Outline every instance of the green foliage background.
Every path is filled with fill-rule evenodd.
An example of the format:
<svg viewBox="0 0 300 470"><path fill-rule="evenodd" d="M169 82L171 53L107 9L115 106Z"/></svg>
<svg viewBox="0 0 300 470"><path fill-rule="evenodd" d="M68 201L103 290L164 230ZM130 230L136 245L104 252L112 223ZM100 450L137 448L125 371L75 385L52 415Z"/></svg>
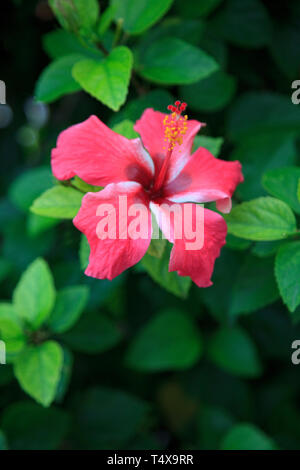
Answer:
<svg viewBox="0 0 300 470"><path fill-rule="evenodd" d="M7 365L0 365L0 449L300 449L300 366L291 364L292 342L300 338L300 243L299 239L300 183L299 154L300 106L291 104L292 81L300 77L300 10L298 1L244 0L113 0L49 0L52 10L44 0L13 0L1 14L1 79L6 82L8 106L0 105L1 140L0 259L1 300L0 307L0 335L7 347ZM195 141L195 147L202 146L224 159L238 159L242 162L245 181L236 191L233 210L226 218L229 231L226 245L216 263L212 287L202 290L167 270L170 246L154 242L142 262L111 282L88 278L82 274L88 258L88 245L71 223L78 210L84 193L94 189L76 177L66 186L54 180L49 166L50 152L60 131L95 114L119 133L134 139L133 124L147 106L164 111L176 98L189 102L188 115L208 124Z"/></svg>

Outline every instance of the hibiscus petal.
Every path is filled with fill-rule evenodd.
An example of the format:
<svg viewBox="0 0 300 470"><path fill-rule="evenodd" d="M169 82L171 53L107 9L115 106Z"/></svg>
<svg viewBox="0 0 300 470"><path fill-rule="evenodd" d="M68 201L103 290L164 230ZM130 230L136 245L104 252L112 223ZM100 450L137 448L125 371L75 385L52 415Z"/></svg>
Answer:
<svg viewBox="0 0 300 470"><path fill-rule="evenodd" d="M237 185L243 181L243 177L241 169L241 164L237 161L229 162L215 158L209 151L204 148L199 148L192 156L175 180L164 187L164 197L174 202L185 202L189 201L196 202L206 202L217 201L217 209L223 212L229 212L231 208L231 197Z"/></svg>
<svg viewBox="0 0 300 470"><path fill-rule="evenodd" d="M157 176L166 152L164 149L167 145L165 141L165 129L163 121L167 114L162 113L149 108L144 111L144 112L140 119L135 123L134 130L140 134L143 144L150 154L155 164L155 172ZM187 120L187 132L183 137L183 141L181 145L176 145L173 151L166 179L166 182L172 181L179 173L189 159L194 138L198 132L202 124L195 120Z"/></svg>
<svg viewBox="0 0 300 470"><path fill-rule="evenodd" d="M209 287L212 283L211 278L213 271L216 258L220 255L220 251L225 242L227 230L226 222L219 214L204 208L204 227L203 246L199 250L195 249L187 249L187 242L186 238L174 240L174 244L170 258L169 271L175 271L182 276L189 276L198 287ZM192 213L195 214L195 209Z"/></svg>
<svg viewBox="0 0 300 470"><path fill-rule="evenodd" d="M57 141L57 147L52 150L51 160L53 173L56 178L60 180L64 180L69 179L76 175L91 185L103 186L110 183L117 183L123 181L137 181L146 187L151 183L154 173L154 165L152 159L143 147L140 138L130 140L116 133L110 129L95 116L90 116L85 122L71 126L60 134Z"/></svg>
<svg viewBox="0 0 300 470"><path fill-rule="evenodd" d="M87 193L83 198L81 207L73 222L76 227L86 235L91 250L89 260L89 264L85 272L89 276L101 279L112 279L120 274L125 270L140 261L148 249L151 239L151 217L148 198L140 184L133 182L123 182L125 183L111 184L107 185L105 189L96 193ZM132 236L138 214L131 210L135 208L143 212L144 223L140 224L143 231L140 238Z"/></svg>

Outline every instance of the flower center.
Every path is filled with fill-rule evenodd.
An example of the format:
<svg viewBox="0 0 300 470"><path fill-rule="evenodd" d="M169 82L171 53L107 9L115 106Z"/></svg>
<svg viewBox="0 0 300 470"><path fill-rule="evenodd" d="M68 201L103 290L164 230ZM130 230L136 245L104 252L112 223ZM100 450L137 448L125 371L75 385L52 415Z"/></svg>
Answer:
<svg viewBox="0 0 300 470"><path fill-rule="evenodd" d="M154 197L159 193L165 181L169 165L173 150L176 145L181 145L183 140L183 136L187 130L187 123L188 115L181 116L182 112L186 109L187 105L186 103L182 103L179 101L175 101L174 105L169 105L167 109L171 111L171 114L166 116L163 122L164 126L165 140L166 146L162 149L166 151L166 155L158 175L156 179L152 190Z"/></svg>

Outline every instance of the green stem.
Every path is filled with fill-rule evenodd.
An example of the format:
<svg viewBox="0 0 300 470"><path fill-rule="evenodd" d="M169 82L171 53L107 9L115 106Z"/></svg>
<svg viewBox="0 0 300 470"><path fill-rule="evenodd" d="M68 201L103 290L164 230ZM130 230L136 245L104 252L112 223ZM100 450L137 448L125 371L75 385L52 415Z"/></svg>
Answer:
<svg viewBox="0 0 300 470"><path fill-rule="evenodd" d="M112 48L116 47L120 39L121 33L122 33L123 19L121 18L117 20L115 32Z"/></svg>

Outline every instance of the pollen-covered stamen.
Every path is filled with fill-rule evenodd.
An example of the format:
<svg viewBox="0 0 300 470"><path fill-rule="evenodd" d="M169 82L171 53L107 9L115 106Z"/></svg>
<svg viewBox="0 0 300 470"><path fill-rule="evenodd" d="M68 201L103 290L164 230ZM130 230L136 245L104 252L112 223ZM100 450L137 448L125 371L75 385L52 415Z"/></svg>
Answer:
<svg viewBox="0 0 300 470"><path fill-rule="evenodd" d="M176 144L181 145L182 143L182 136L186 133L187 129L187 120L188 116L186 114L184 117L180 114L176 112L172 112L172 115L166 116L163 122L165 127L165 140L168 144L168 150L171 149L172 151Z"/></svg>
<svg viewBox="0 0 300 470"><path fill-rule="evenodd" d="M166 155L160 171L158 176L156 179L153 189L155 191L159 190L163 185L167 172L169 163L171 156L173 150L176 145L181 145L183 141L184 134L186 134L188 126L187 125L188 116L186 115L182 116L182 112L186 110L187 104L179 101L175 101L174 105L169 105L167 109L171 111L171 114L166 116L163 122L164 126L165 140L166 144L163 148L163 150L166 150Z"/></svg>

